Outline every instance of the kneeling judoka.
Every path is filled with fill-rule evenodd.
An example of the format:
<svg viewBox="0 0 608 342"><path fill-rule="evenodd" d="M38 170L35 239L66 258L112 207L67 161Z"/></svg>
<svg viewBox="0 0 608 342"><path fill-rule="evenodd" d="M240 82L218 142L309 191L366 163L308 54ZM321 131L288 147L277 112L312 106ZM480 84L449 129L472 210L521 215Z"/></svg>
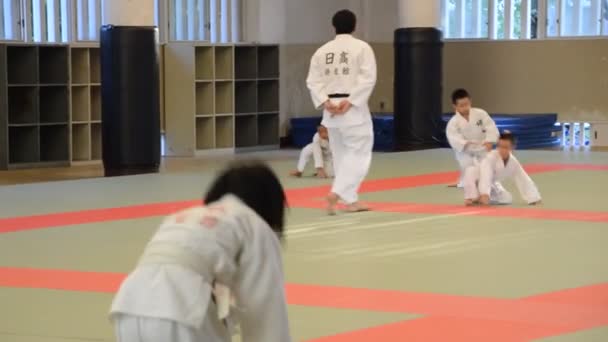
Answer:
<svg viewBox="0 0 608 342"><path fill-rule="evenodd" d="M512 196L499 182L509 178L514 180L522 198L530 205L540 204L541 200L541 196L535 184L512 153L515 142L514 136L509 131L501 134L498 141L496 150L491 152L478 164L467 168L465 172L464 181L465 205L472 205L476 203L480 203L484 205L495 204L512 204Z"/></svg>

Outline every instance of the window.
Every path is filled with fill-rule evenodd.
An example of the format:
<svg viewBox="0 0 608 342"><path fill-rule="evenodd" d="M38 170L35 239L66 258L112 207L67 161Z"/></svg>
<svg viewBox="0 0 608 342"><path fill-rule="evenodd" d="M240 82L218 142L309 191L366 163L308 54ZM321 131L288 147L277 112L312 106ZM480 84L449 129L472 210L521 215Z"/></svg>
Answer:
<svg viewBox="0 0 608 342"><path fill-rule="evenodd" d="M21 7L20 0L0 0L0 40L22 40L21 19L22 21L21 12Z"/></svg>
<svg viewBox="0 0 608 342"><path fill-rule="evenodd" d="M231 42L235 42L240 40L240 22L241 0L170 0L169 12L170 30L170 39L176 41L201 41L220 42L224 43Z"/></svg>
<svg viewBox="0 0 608 342"><path fill-rule="evenodd" d="M602 5L602 34L608 36L608 0L603 0Z"/></svg>
<svg viewBox="0 0 608 342"><path fill-rule="evenodd" d="M608 35L608 0L461 0L442 0L442 24L446 38L479 38L500 39L533 39L549 37L588 36Z"/></svg>
<svg viewBox="0 0 608 342"><path fill-rule="evenodd" d="M99 40L99 33L101 25L102 9L101 4L101 0L74 0L74 7L76 32L76 36L74 40L81 41L95 41Z"/></svg>
<svg viewBox="0 0 608 342"><path fill-rule="evenodd" d="M26 0L26 13L30 14L29 26L29 38L35 42L69 42L68 6L69 0Z"/></svg>
<svg viewBox="0 0 608 342"><path fill-rule="evenodd" d="M443 18L444 34L446 38L488 38L488 28L489 0L446 0L443 4Z"/></svg>

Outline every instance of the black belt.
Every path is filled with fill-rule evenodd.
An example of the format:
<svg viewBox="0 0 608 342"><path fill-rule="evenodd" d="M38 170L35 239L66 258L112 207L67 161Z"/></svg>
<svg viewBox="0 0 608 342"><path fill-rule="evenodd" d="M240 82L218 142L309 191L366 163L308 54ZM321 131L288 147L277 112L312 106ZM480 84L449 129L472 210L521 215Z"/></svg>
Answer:
<svg viewBox="0 0 608 342"><path fill-rule="evenodd" d="M351 95L349 94L345 94L337 93L335 94L330 94L327 96L331 99L338 98L347 98Z"/></svg>

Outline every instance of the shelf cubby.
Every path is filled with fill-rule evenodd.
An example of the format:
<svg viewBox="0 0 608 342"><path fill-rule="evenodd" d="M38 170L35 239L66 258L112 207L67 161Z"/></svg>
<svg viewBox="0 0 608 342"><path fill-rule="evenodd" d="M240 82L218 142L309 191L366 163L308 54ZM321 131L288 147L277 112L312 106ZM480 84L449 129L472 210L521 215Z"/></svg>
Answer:
<svg viewBox="0 0 608 342"><path fill-rule="evenodd" d="M91 159L91 137L90 124L86 123L80 123L76 124L72 124L72 161L87 161Z"/></svg>
<svg viewBox="0 0 608 342"><path fill-rule="evenodd" d="M38 63L39 65L39 80L40 84L66 85L69 79L69 56L68 58L69 51L67 46L41 46L38 53L39 59Z"/></svg>
<svg viewBox="0 0 608 342"><path fill-rule="evenodd" d="M39 154L39 126L30 126L28 127L9 127L9 164L36 163L40 161Z"/></svg>
<svg viewBox="0 0 608 342"><path fill-rule="evenodd" d="M38 93L39 89L36 87L26 87L8 87L8 124L35 124L39 121L38 104Z"/></svg>
<svg viewBox="0 0 608 342"><path fill-rule="evenodd" d="M226 116L222 117L215 117L215 148L230 148L234 147L234 117L230 116Z"/></svg>
<svg viewBox="0 0 608 342"><path fill-rule="evenodd" d="M214 76L214 54L212 46L199 46L195 48L195 79L200 81L201 80L208 81L213 80Z"/></svg>
<svg viewBox="0 0 608 342"><path fill-rule="evenodd" d="M90 127L91 127L91 160L102 160L102 127L101 123L92 123Z"/></svg>
<svg viewBox="0 0 608 342"><path fill-rule="evenodd" d="M233 88L235 84L231 81L219 81L215 83L215 114L226 114L233 113L234 95Z"/></svg>
<svg viewBox="0 0 608 342"><path fill-rule="evenodd" d="M80 85L89 84L90 80L89 73L90 75L89 58L89 48L71 48L71 78L72 84Z"/></svg>
<svg viewBox="0 0 608 342"><path fill-rule="evenodd" d="M71 89L72 92L71 97L72 109L71 107L72 118L72 122L86 122L90 121L90 91L89 86L77 85L79 86L72 86Z"/></svg>
<svg viewBox="0 0 608 342"><path fill-rule="evenodd" d="M208 116L213 115L214 111L214 86L213 82L204 82L196 82L196 116Z"/></svg>
<svg viewBox="0 0 608 342"><path fill-rule="evenodd" d="M235 144L237 148L244 147L253 147L257 145L257 122L256 115L249 115L245 116L235 116Z"/></svg>
<svg viewBox="0 0 608 342"><path fill-rule="evenodd" d="M40 160L43 162L52 162L69 161L70 146L69 133L69 126L67 123L62 125L58 125L40 126Z"/></svg>
<svg viewBox="0 0 608 342"><path fill-rule="evenodd" d="M258 78L261 79L278 79L279 75L279 48L276 46L259 46L257 50Z"/></svg>
<svg viewBox="0 0 608 342"><path fill-rule="evenodd" d="M265 80L258 82L258 103L258 112L279 112L279 82L275 80Z"/></svg>
<svg viewBox="0 0 608 342"><path fill-rule="evenodd" d="M90 84L101 84L101 71L100 56L100 52L99 48L89 48L89 64Z"/></svg>
<svg viewBox="0 0 608 342"><path fill-rule="evenodd" d="M233 48L230 46L215 46L215 80L229 80L233 79Z"/></svg>
<svg viewBox="0 0 608 342"><path fill-rule="evenodd" d="M258 145L266 146L267 145L278 145L279 143L278 130L279 132L279 116L277 112L276 114L272 114L260 115L257 116L258 141Z"/></svg>
<svg viewBox="0 0 608 342"><path fill-rule="evenodd" d="M215 148L214 139L214 119L211 117L206 117L202 118L196 118L196 150L206 150Z"/></svg>
<svg viewBox="0 0 608 342"><path fill-rule="evenodd" d="M257 66L257 51L256 47L252 46L235 46L235 80L252 80L256 79L258 73Z"/></svg>
<svg viewBox="0 0 608 342"><path fill-rule="evenodd" d="M38 84L38 48L34 46L7 46L7 80L9 85L23 84L28 85L33 85Z"/></svg>
<svg viewBox="0 0 608 342"><path fill-rule="evenodd" d="M98 122L102 120L102 111L101 90L101 86L95 85L90 86L90 105L91 121Z"/></svg>
<svg viewBox="0 0 608 342"><path fill-rule="evenodd" d="M40 98L39 103L40 123L63 123L67 124L69 121L69 96L68 85L64 86L41 86L39 89Z"/></svg>
<svg viewBox="0 0 608 342"><path fill-rule="evenodd" d="M236 114L249 114L257 112L257 85L256 81L235 81L235 110Z"/></svg>

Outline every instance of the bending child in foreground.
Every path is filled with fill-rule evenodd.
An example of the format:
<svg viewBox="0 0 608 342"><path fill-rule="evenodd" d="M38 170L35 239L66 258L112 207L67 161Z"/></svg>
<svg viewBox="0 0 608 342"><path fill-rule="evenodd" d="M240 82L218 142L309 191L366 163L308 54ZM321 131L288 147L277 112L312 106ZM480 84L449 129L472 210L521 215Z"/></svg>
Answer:
<svg viewBox="0 0 608 342"><path fill-rule="evenodd" d="M212 185L204 200L206 204L179 212L166 218L147 246L136 267L122 284L113 302L110 315L119 342L230 342L235 326L239 325L242 342L291 342L284 288L280 238L284 230L285 193L277 177L266 165L254 164L235 164L223 172Z"/></svg>
<svg viewBox="0 0 608 342"><path fill-rule="evenodd" d="M541 203L541 196L535 184L512 153L515 143L515 138L509 131L501 134L498 141L496 150L491 152L478 164L467 168L465 172L464 181L465 205L469 206L475 204L489 205L490 204L512 204L512 196L499 182L509 178L514 180L522 198L530 205L535 205Z"/></svg>

